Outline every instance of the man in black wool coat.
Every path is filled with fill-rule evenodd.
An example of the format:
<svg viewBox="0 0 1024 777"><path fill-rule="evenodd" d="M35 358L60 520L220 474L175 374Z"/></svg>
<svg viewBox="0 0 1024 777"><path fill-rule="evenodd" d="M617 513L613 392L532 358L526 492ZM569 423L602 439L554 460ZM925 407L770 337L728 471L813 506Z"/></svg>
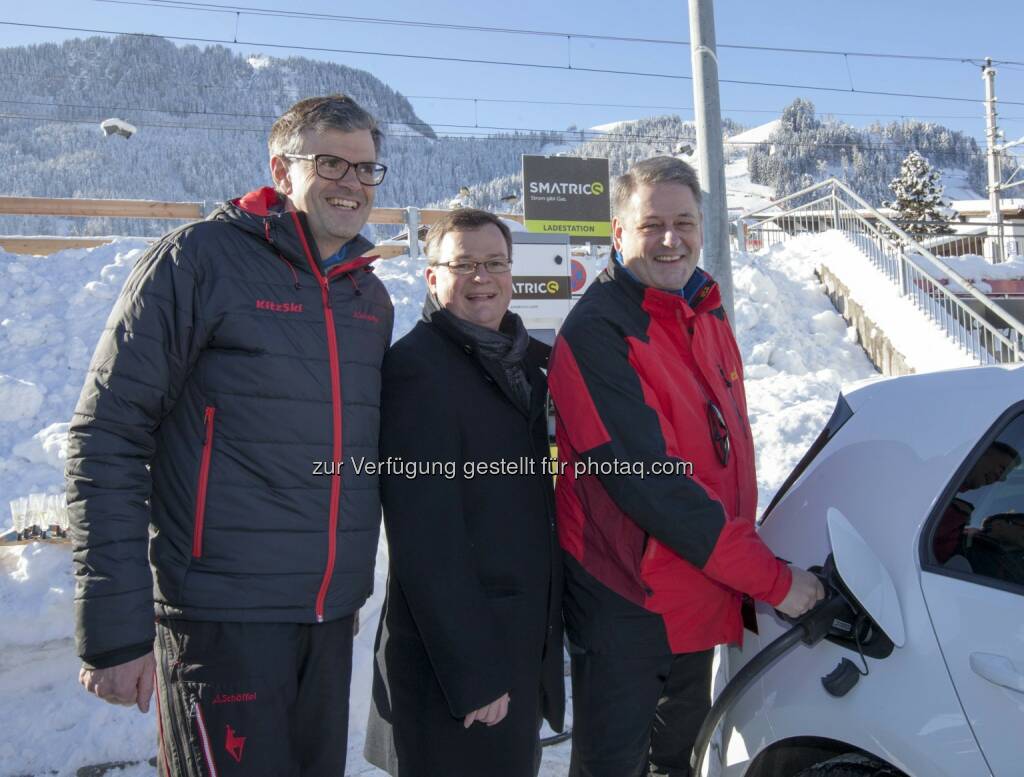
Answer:
<svg viewBox="0 0 1024 777"><path fill-rule="evenodd" d="M561 607L561 559L554 527L554 507L546 427L545 346L529 337L520 318L507 310L512 295L511 234L500 218L481 210L460 208L433 225L426 239L428 293L422 320L387 353L383 370L381 450L381 490L391 563L386 601L377 637L373 701L367 740L367 758L400 777L528 777L537 773L540 761L539 728L544 717L556 731L563 727L564 695Z"/></svg>

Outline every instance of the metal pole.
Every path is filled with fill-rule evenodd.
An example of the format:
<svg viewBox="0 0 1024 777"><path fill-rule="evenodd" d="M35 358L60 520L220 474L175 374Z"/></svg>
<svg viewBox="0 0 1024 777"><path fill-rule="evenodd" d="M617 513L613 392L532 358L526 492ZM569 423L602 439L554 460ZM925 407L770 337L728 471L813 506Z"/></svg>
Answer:
<svg viewBox="0 0 1024 777"><path fill-rule="evenodd" d="M833 183L831 187L833 226L835 230L840 230L839 217L839 202L835 184Z"/></svg>
<svg viewBox="0 0 1024 777"><path fill-rule="evenodd" d="M728 214L726 200L718 73L712 0L689 0L689 11L694 102L699 176L703 195L704 233L703 264L718 283L727 315L734 321L733 294L728 229Z"/></svg>
<svg viewBox="0 0 1024 777"><path fill-rule="evenodd" d="M406 221L408 233L408 253L411 259L419 259L419 241L418 236L420 224L420 218L419 209L414 207L408 207L406 210Z"/></svg>
<svg viewBox="0 0 1024 777"><path fill-rule="evenodd" d="M993 244L992 257L993 263L1000 263L1003 259L1003 222L1000 203L1000 192L1001 174L999 154L996 146L997 134L995 84L995 69L991 67L991 59L987 57L982 76L985 82L986 100L986 133L988 164L988 181L990 212L989 220L996 223L996 239Z"/></svg>

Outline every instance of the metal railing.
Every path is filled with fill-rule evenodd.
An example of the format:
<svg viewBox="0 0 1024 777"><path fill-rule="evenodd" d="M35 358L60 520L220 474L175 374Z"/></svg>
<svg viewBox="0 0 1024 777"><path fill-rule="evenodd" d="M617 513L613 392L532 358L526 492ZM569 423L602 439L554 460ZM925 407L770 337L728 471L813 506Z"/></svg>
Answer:
<svg viewBox="0 0 1024 777"><path fill-rule="evenodd" d="M1019 362L1024 358L1024 325L995 303L889 219L868 204L841 181L831 178L759 208L744 213L736 219L736 234L741 250L756 251L803 233L815 233L833 229L839 230L927 317L936 324L958 345L980 364ZM947 278L952 289L939 280Z"/></svg>

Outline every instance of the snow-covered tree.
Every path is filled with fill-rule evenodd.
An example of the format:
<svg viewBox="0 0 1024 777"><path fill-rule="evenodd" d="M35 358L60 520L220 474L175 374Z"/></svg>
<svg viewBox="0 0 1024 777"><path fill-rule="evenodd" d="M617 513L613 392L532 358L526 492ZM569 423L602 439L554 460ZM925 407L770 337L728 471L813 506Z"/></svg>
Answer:
<svg viewBox="0 0 1024 777"><path fill-rule="evenodd" d="M791 104L784 109L781 118L781 126L791 132L798 133L816 130L820 127L820 123L815 116L815 107L812 102L797 97Z"/></svg>
<svg viewBox="0 0 1024 777"><path fill-rule="evenodd" d="M890 188L895 196L895 200L882 203L887 207L894 209L899 214L895 222L914 237L951 233L950 229L942 212L943 204L943 188L940 182L940 172L932 168L928 160L915 150L908 155L901 164L899 175L890 182Z"/></svg>
<svg viewBox="0 0 1024 777"><path fill-rule="evenodd" d="M974 139L962 133L931 123L909 120L882 125L875 123L863 129L856 128L830 117L816 118L813 103L804 99L797 99L784 109L779 125L770 138L751 149L748 159L748 168L752 182L772 187L774 197L782 197L801 189L808 173L815 182L836 174L870 203L877 206L890 196L889 181L896 175L907 150L916 149L945 171L960 170L964 172L969 186L980 192L985 190L986 173L983 154Z"/></svg>

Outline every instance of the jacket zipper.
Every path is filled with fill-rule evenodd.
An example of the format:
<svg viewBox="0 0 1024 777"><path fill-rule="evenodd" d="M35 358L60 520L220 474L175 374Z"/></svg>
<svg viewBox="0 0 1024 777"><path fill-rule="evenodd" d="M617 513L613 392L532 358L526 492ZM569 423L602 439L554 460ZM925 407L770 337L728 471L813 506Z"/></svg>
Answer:
<svg viewBox="0 0 1024 777"><path fill-rule="evenodd" d="M726 386L727 392L733 404L737 419L742 427L746 426L743 422L743 417L741 413L735 396L732 390L733 383L728 378L725 373L724 369L719 363L718 369L723 380Z"/></svg>
<svg viewBox="0 0 1024 777"><path fill-rule="evenodd" d="M732 456L737 503L736 512L737 516L741 514L743 504L740 469L736 460L738 452ZM721 365L716 364L726 384L726 390L736 410L737 418L740 419L739 409L731 390L731 383L727 380ZM706 402L712 402L711 398L702 383L699 375L694 375L695 382ZM681 312L676 309L676 317L682 331L687 327L683 322ZM695 356L694 361L697 373L702 371ZM743 420L739 420L739 426L744 427ZM746 434L740 429L741 434ZM733 431L729 430L730 436Z"/></svg>
<svg viewBox="0 0 1024 777"><path fill-rule="evenodd" d="M204 413L205 437L202 452L194 515L194 530L192 552L193 558L200 558L202 554L203 534L210 461L211 460L216 407L206 406Z"/></svg>
<svg viewBox="0 0 1024 777"><path fill-rule="evenodd" d="M310 267L320 286L328 347L331 376L332 414L332 462L342 462L342 400L338 348L333 312L330 304L329 281L319 270L315 262L297 213L291 213L303 249ZM324 603L333 574L336 555L336 539L338 520L338 506L340 501L341 479L340 467L335 466L332 476L329 512L328 555L326 566L315 603L315 619L319 623L324 621Z"/></svg>
<svg viewBox="0 0 1024 777"><path fill-rule="evenodd" d="M728 379L722 366L718 364L718 369L725 384L727 393L731 399L738 422L740 431L744 436L748 436L748 432L749 424L745 423L739 408L738 403L732 389L732 382ZM741 476L739 467L737 463L736 468L737 494L737 515L742 514L742 499L741 484L740 482ZM752 443L752 433L750 437Z"/></svg>

